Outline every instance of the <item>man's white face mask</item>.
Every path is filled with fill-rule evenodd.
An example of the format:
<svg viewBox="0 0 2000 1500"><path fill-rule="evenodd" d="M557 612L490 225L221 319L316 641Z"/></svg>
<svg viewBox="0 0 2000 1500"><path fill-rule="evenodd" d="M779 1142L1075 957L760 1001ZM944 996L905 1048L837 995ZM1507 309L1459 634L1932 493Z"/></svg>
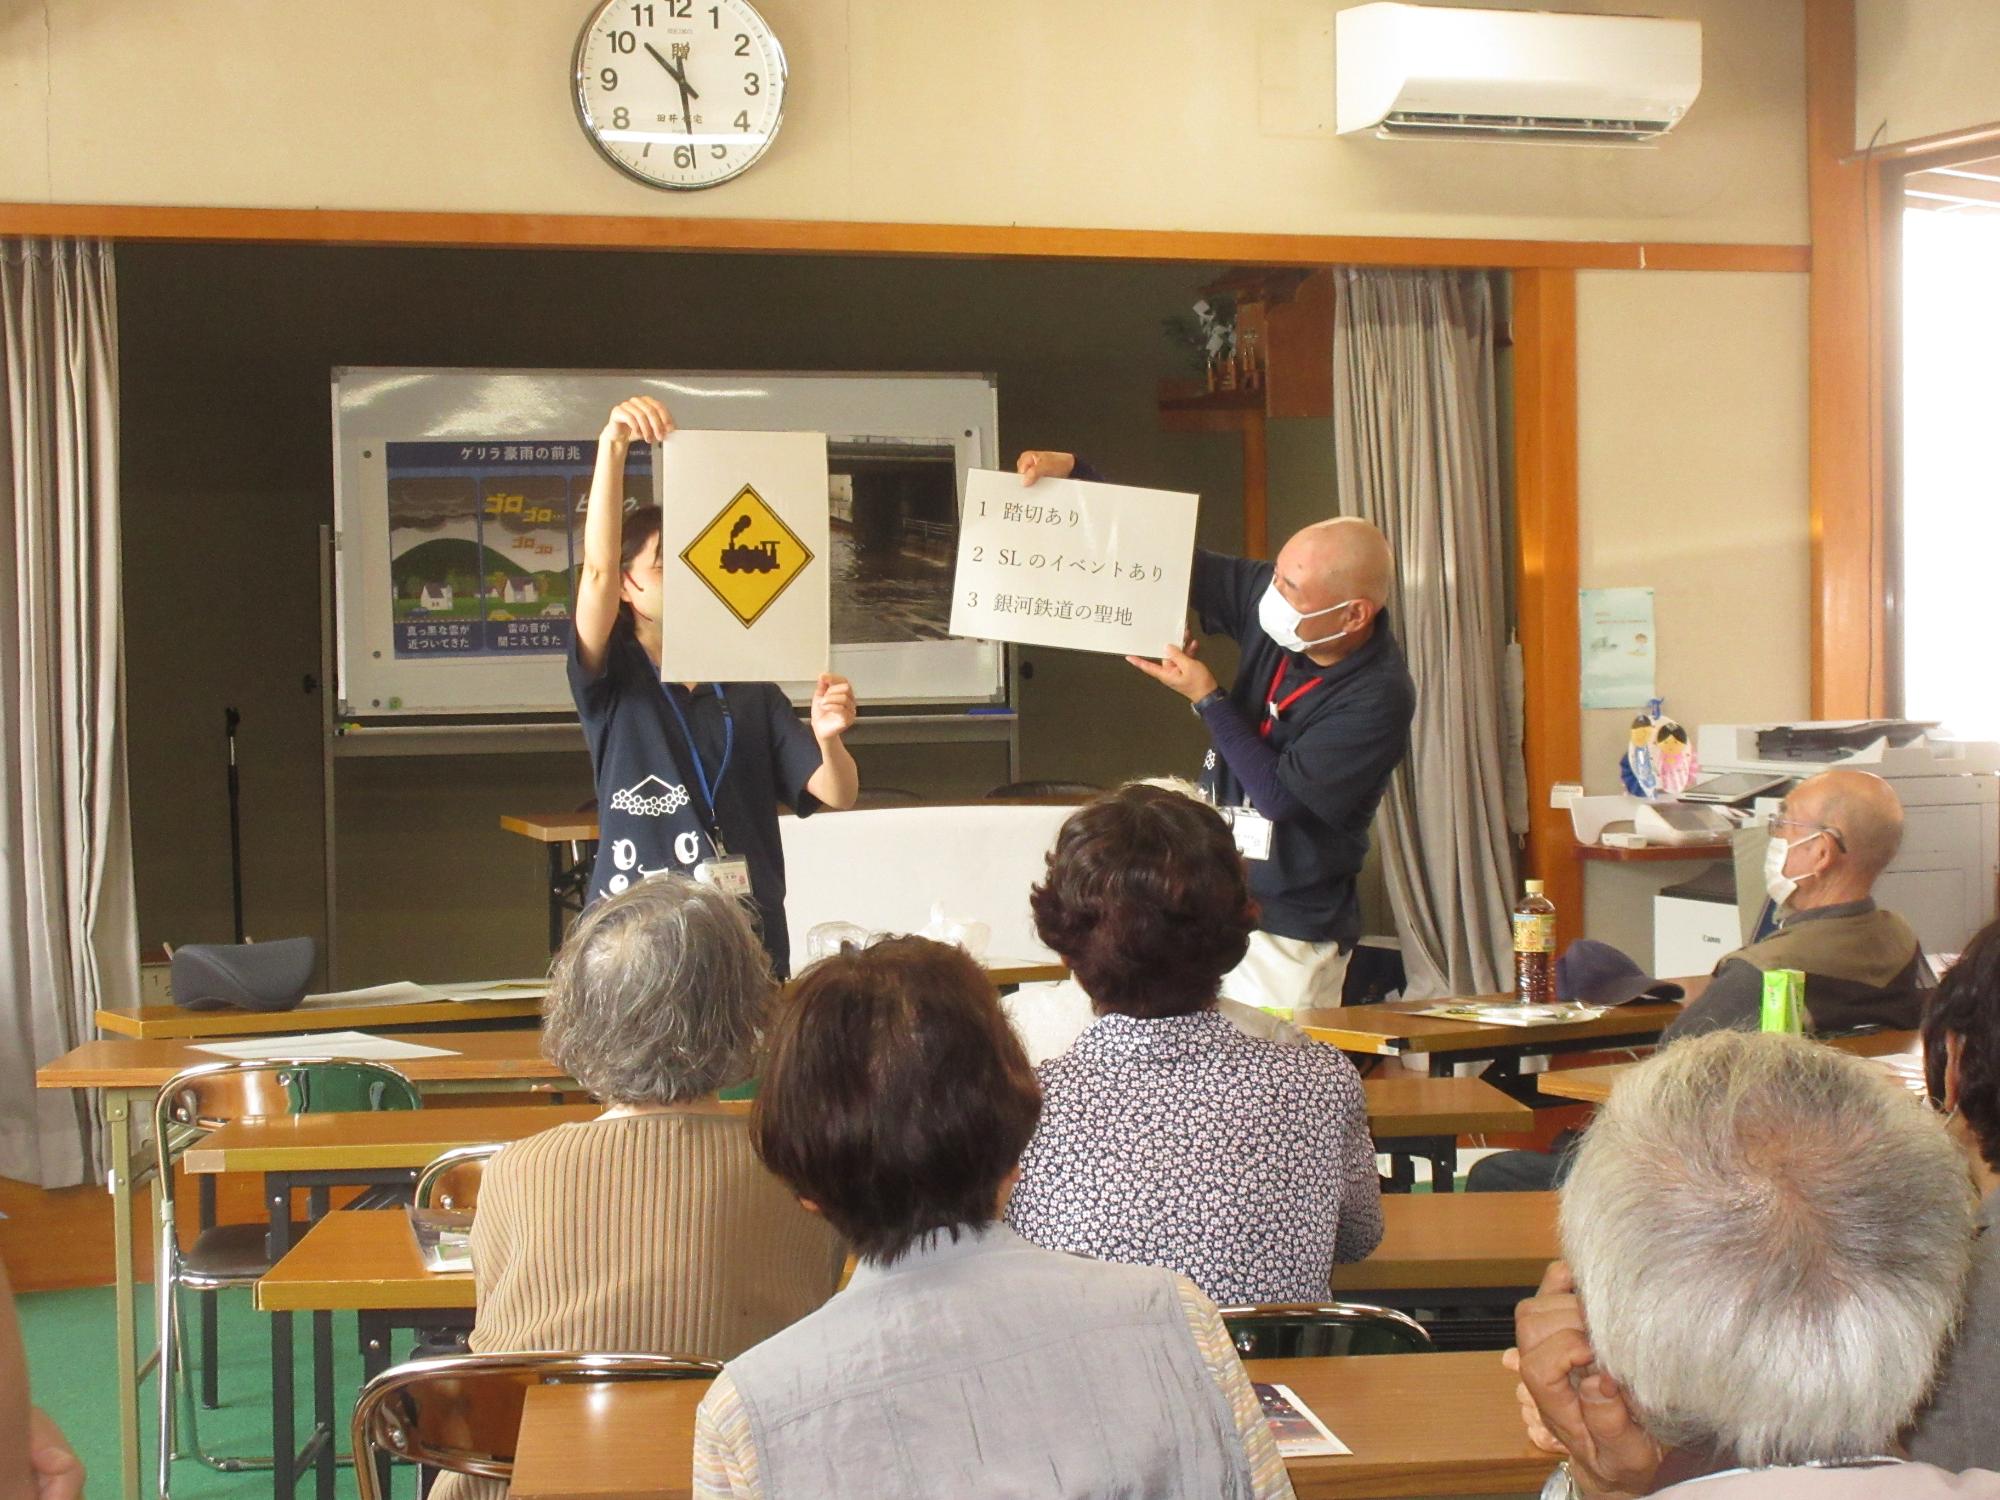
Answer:
<svg viewBox="0 0 2000 1500"><path fill-rule="evenodd" d="M1810 878L1814 871L1798 877L1787 876L1785 869L1791 851L1817 838L1825 836L1826 830L1817 830L1800 839L1788 841L1774 834L1770 837L1765 857L1763 875L1767 895L1780 908L1786 907L1804 879Z"/></svg>
<svg viewBox="0 0 2000 1500"><path fill-rule="evenodd" d="M1316 649L1353 633L1354 627L1309 640L1301 638L1299 630L1304 621L1340 611L1362 601L1351 598L1320 610L1303 613L1290 604L1278 590L1274 578L1260 599L1258 609L1259 623L1267 635L1284 650L1300 652Z"/></svg>

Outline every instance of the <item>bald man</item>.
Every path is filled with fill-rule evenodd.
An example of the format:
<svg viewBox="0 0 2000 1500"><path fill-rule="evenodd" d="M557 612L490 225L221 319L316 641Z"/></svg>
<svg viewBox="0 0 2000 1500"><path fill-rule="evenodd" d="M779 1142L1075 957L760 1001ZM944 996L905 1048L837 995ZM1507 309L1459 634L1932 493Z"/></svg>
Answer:
<svg viewBox="0 0 2000 1500"><path fill-rule="evenodd" d="M1899 850L1904 812L1891 785L1878 776L1856 770L1832 770L1801 781L1770 821L1771 838L1765 861L1765 889L1779 911L1778 931L1722 959L1706 991L1670 1026L1661 1040L1722 1028L1754 1029L1760 1022L1763 973L1776 968L1804 971L1807 1021L1815 1031L1836 1031L1866 1025L1913 1029L1920 1021L1924 991L1934 982L1913 929L1900 916L1875 905L1872 887Z"/></svg>
<svg viewBox="0 0 2000 1500"><path fill-rule="evenodd" d="M1226 692L1189 643L1163 641L1160 659L1126 658L1134 667L1187 699L1211 736L1200 779L1202 790L1231 820L1262 916L1246 959L1223 982L1224 997L1281 1011L1339 1004L1347 957L1362 930L1356 882L1369 846L1371 821L1393 771L1407 753L1416 692L1386 611L1395 572L1390 548L1379 530L1360 518L1345 517L1310 525L1286 541L1274 564L1196 550L1190 602L1205 631L1227 634L1241 647L1237 676ZM1068 452L1023 452L1017 466L1025 484L1043 477L1101 478Z"/></svg>
<svg viewBox="0 0 2000 1500"><path fill-rule="evenodd" d="M1815 1032L1838 1032L1869 1025L1905 1030L1919 1025L1927 991L1936 983L1913 929L1900 916L1875 905L1873 884L1897 853L1904 823L1900 803L1889 783L1870 773L1837 769L1805 779L1787 796L1769 825L1771 836L1765 863L1765 887L1779 912L1780 924L1773 934L1721 959L1706 990L1662 1033L1662 1043L1717 1029L1755 1030L1760 1026L1763 974L1777 968L1803 971L1806 1024ZM1466 1181L1470 1191L1534 1191L1555 1188L1563 1179L1580 1133L1564 1132L1551 1152L1504 1151L1475 1162Z"/></svg>

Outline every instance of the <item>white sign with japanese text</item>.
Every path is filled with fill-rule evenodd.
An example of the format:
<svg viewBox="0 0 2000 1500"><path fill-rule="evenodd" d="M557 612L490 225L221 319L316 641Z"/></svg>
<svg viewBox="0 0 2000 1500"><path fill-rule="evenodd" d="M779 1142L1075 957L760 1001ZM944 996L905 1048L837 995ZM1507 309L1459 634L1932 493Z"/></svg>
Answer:
<svg viewBox="0 0 2000 1500"><path fill-rule="evenodd" d="M951 624L952 635L1155 658L1184 636L1198 500L1196 495L1072 480L1042 480L1028 487L1013 473L970 470L961 521Z"/></svg>
<svg viewBox="0 0 2000 1500"><path fill-rule="evenodd" d="M688 681L810 681L827 669L830 647L828 465L825 437L819 433L681 430L662 444L657 476L663 519L661 552L662 668L666 679Z"/></svg>

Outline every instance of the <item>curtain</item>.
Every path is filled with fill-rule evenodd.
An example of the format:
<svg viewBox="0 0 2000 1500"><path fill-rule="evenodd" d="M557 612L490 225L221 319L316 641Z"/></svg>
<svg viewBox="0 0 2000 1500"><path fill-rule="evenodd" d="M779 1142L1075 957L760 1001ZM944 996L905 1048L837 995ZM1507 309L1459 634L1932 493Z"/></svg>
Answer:
<svg viewBox="0 0 2000 1500"><path fill-rule="evenodd" d="M36 1091L33 1070L90 1037L96 1007L137 1003L138 962L124 740L118 496L117 373L113 255L108 243L0 239L0 600L0 691L9 710L0 725L0 1175L55 1187L97 1177L97 1133L89 1102L71 1091Z"/></svg>
<svg viewBox="0 0 2000 1500"><path fill-rule="evenodd" d="M1390 606L1418 692L1410 755L1394 776L1375 825L1412 999L1479 994L1513 987L1509 917L1513 864L1507 825L1507 766L1520 747L1507 733L1506 549L1500 508L1492 284L1484 272L1353 269L1338 272L1333 350L1336 489L1340 511L1373 521L1386 534L1398 563L1398 588Z"/></svg>

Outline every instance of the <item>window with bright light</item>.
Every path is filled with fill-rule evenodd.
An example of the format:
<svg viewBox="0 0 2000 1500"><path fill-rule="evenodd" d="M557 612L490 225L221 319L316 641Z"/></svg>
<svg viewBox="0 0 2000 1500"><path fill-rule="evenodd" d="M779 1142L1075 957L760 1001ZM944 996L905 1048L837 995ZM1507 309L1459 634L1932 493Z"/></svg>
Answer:
<svg viewBox="0 0 2000 1500"><path fill-rule="evenodd" d="M1903 217L1902 544L1901 635L1905 717L1941 720L1955 737L2000 740L2000 513L2000 278L2000 211L1907 211Z"/></svg>

